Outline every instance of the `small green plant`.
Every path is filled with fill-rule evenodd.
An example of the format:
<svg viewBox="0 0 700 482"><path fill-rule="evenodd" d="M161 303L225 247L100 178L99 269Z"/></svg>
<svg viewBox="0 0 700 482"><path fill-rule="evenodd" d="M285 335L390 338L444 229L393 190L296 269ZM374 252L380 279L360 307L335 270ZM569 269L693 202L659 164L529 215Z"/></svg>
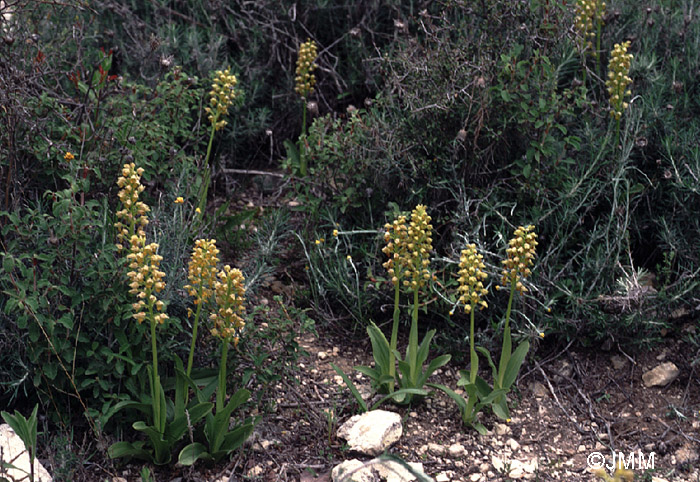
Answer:
<svg viewBox="0 0 700 482"><path fill-rule="evenodd" d="M216 71L214 75L214 80L212 84L212 89L209 93L210 99L210 105L204 108L211 124L210 133L204 164L204 170L202 183L198 195L198 205L200 218L206 206L208 191L211 181L211 174L210 159L213 143L215 133L225 127L228 122L223 118L228 114L228 110L236 99L237 93L235 88L238 82L236 76L228 69Z"/></svg>
<svg viewBox="0 0 700 482"><path fill-rule="evenodd" d="M34 463L36 455L37 445L37 421L38 403L34 408L29 418L25 418L22 414L17 411L13 415L3 410L0 414L4 420L15 432L24 444L29 454L30 462L30 472L28 473L30 482L34 482ZM3 464L5 462L0 460Z"/></svg>
<svg viewBox="0 0 700 482"><path fill-rule="evenodd" d="M318 55L316 42L308 38L307 41L301 44L299 48L296 70L295 85L295 91L301 96L302 102L302 131L296 146L289 140L285 141L288 157L294 161L295 166L298 166L299 175L306 178L308 170L308 159L306 143L307 131L307 98L313 91L316 81L315 76L313 72L316 67L315 61Z"/></svg>
<svg viewBox="0 0 700 482"><path fill-rule="evenodd" d="M383 251L390 259L384 264L394 287L394 309L391 341L389 342L379 327L373 323L366 329L372 345L375 368L364 366L354 368L368 376L377 392L389 394L382 401L390 398L397 403L410 403L415 395L423 396L429 394L424 388L430 376L439 368L449 362L451 355L442 355L430 361L427 367L422 368L428 357L429 349L435 330L428 331L419 346L418 339L418 311L420 303L420 294L434 278L429 268L432 249L432 230L431 219L423 205L418 205L412 212L409 219L402 215L393 222L386 225L385 240L387 244ZM402 360L397 349L399 320L399 301L401 290L405 290L412 298L411 324L405 356ZM353 396L358 392L351 387Z"/></svg>
<svg viewBox="0 0 700 482"><path fill-rule="evenodd" d="M244 279L241 271L226 265L218 274L218 279L213 286L217 310L209 316L213 323L211 334L221 341L221 358L219 364L218 384L216 388L216 400L215 413L207 413L204 429L204 434L208 443L208 447L199 442L193 442L182 449L178 458L179 464L192 465L199 459L217 461L242 445L252 432L256 422L249 420L229 432L230 414L250 398L250 391L241 388L226 402L227 357L230 344L237 345L239 341L239 335L245 324L243 319L245 294ZM208 398L209 393L196 390L198 399L202 402Z"/></svg>
<svg viewBox="0 0 700 482"><path fill-rule="evenodd" d="M480 255L476 251L474 244L463 250L460 262L459 283L460 301L470 315L470 372L460 371L461 377L457 384L464 387L468 395L467 401L454 391L437 386L448 394L459 407L464 422L482 433L486 433L485 427L475 421L475 416L482 408L489 406L500 419L509 420L510 416L507 400L507 395L516 379L529 348L529 341L523 341L513 352L510 325L511 312L515 293L522 293L527 291L521 280L531 275L530 267L534 260L537 243L533 225L516 229L507 249L507 259L503 261L504 266L501 283L510 289L509 299L506 311L500 360L497 367L488 351L482 347L474 347L474 312L476 306L486 307L486 303L480 299L486 292L481 281L486 279ZM492 370L493 380L493 388L484 379L478 376L478 360L477 351L485 357Z"/></svg>

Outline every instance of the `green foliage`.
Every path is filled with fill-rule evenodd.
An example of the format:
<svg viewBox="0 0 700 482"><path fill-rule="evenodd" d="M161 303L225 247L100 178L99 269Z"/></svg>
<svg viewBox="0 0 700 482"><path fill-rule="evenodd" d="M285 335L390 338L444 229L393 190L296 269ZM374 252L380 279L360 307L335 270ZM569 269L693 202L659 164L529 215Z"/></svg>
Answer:
<svg viewBox="0 0 700 482"><path fill-rule="evenodd" d="M3 419L12 429L22 441L29 453L30 463L30 467L29 478L30 482L34 482L34 463L37 451L37 421L38 403L34 408L28 419L16 410L14 415L4 411L0 412Z"/></svg>

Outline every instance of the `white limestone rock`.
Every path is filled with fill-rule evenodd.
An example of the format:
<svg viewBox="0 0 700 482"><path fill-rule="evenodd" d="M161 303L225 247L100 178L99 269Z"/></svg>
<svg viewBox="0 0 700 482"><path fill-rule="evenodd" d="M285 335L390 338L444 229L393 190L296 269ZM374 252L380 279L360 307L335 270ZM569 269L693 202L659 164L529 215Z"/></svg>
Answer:
<svg viewBox="0 0 700 482"><path fill-rule="evenodd" d="M340 427L337 434L341 438L347 440L350 449L371 456L379 455L397 441L402 436L402 426L400 414L382 410L374 410L360 415L356 415L351 418Z"/></svg>
<svg viewBox="0 0 700 482"><path fill-rule="evenodd" d="M662 387L669 384L679 376L679 368L673 362L666 362L643 374L642 378L644 385L648 388L656 386Z"/></svg>
<svg viewBox="0 0 700 482"><path fill-rule="evenodd" d="M10 426L3 423L0 427L0 452L2 455L2 462L11 464L18 469L7 469L7 473L2 475L12 481L28 481L30 470L30 457L23 442ZM34 482L52 482L52 477L39 461L35 457L34 464Z"/></svg>

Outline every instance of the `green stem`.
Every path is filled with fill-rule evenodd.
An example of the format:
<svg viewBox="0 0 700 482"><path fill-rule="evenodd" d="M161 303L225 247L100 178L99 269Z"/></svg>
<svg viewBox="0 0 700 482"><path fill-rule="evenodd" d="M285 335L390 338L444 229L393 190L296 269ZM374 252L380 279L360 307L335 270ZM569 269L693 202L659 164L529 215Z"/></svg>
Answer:
<svg viewBox="0 0 700 482"><path fill-rule="evenodd" d="M511 282L511 287L509 299L507 307L503 338L503 342L501 355L499 365L497 382L495 388L502 388L502 384L507 366L512 353L511 333L509 324L510 320L513 300L516 289L517 278L514 278Z"/></svg>
<svg viewBox="0 0 700 482"><path fill-rule="evenodd" d="M222 352L219 372L219 376L218 389L216 399L216 408L217 414L224 409L224 404L226 396L226 385L227 363L228 344L228 340L222 340Z"/></svg>
<svg viewBox="0 0 700 482"><path fill-rule="evenodd" d="M474 339L475 335L474 319L474 315L475 307L473 303L472 305L470 315L470 383L474 384L476 379L478 368L478 356L475 350L475 343Z"/></svg>
<svg viewBox="0 0 700 482"><path fill-rule="evenodd" d="M414 387L415 383L417 379L416 374L417 368L418 334L417 326L418 324L418 291L417 286L413 293L414 294L412 316L412 322L409 335L409 343L407 356L410 366L410 386L416 388L422 388L420 387Z"/></svg>
<svg viewBox="0 0 700 482"><path fill-rule="evenodd" d="M204 170L202 182L199 195L198 206L200 209L199 220L203 217L204 208L206 207L206 202L210 181L210 169L209 162L212 149L214 136L216 131L216 126L219 116L219 112L217 111L214 116L211 129L204 165Z"/></svg>
<svg viewBox="0 0 700 482"><path fill-rule="evenodd" d="M598 0L596 3L597 28L596 39L596 71L599 76L601 76L600 61L601 43L601 39L602 21L600 15L598 3L601 0Z"/></svg>
<svg viewBox="0 0 700 482"><path fill-rule="evenodd" d="M399 322L400 309L399 308L399 296L400 294L399 283L395 284L394 303L393 322L390 346L389 363L389 374L393 377L395 377L395 352L397 345ZM394 384L392 382L389 388L390 393L393 392Z"/></svg>
<svg viewBox="0 0 700 482"><path fill-rule="evenodd" d="M306 177L307 173L307 163L305 143L306 138L307 106L306 99L302 98L303 105L302 128L302 134L300 138L299 152L300 168L300 173L301 177Z"/></svg>
<svg viewBox="0 0 700 482"><path fill-rule="evenodd" d="M193 326L193 330L191 344L188 360L186 373L189 378L193 364L193 357L197 335L198 327L198 323L201 311L202 300L200 291L198 294L198 300L197 309L195 314L195 318Z"/></svg>
<svg viewBox="0 0 700 482"><path fill-rule="evenodd" d="M621 123L621 119L616 119L615 137L615 141L613 147L616 150L618 146L620 133Z"/></svg>
<svg viewBox="0 0 700 482"><path fill-rule="evenodd" d="M158 371L157 340L156 342L156 322L155 322L152 303L149 303L149 315L151 336L152 362L153 366L152 371L151 391L154 423L154 425L158 431L163 432L164 428L161 423L161 414L164 407L161 406L160 387L160 383Z"/></svg>

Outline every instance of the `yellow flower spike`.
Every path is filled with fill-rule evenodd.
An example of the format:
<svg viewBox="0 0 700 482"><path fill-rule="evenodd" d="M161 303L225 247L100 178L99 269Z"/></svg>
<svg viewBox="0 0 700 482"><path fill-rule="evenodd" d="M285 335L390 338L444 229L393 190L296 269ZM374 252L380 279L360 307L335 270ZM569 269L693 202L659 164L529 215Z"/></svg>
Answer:
<svg viewBox="0 0 700 482"><path fill-rule="evenodd" d="M317 45L313 40L307 39L308 40L300 45L296 69L295 86L295 91L303 98L307 98L314 88L316 80L313 72L317 66L315 62L318 55L317 50Z"/></svg>
<svg viewBox="0 0 700 482"><path fill-rule="evenodd" d="M116 245L118 252L125 248L125 241L132 245L141 238L145 238L145 232L143 227L149 223L146 214L151 210L147 205L139 200L139 195L145 188L140 182L143 172L143 168L136 168L134 163L124 164L120 177L117 179L117 184L120 189L118 193L118 197L125 209L119 210L116 213L118 220L115 224L117 232L117 241Z"/></svg>
<svg viewBox="0 0 700 482"><path fill-rule="evenodd" d="M130 293L136 296L140 300L131 305L135 312L133 316L140 324L146 317L144 309L150 312L155 311L162 311L165 305L152 293L161 291L166 286L162 280L166 274L158 269L162 257L156 254L158 249L158 244L154 243L145 246L145 240L138 238L131 245L131 253L126 257L134 261L129 266L131 270L126 274L130 281ZM154 316L154 322L163 323L168 316L162 313Z"/></svg>
<svg viewBox="0 0 700 482"><path fill-rule="evenodd" d="M631 43L627 41L620 44L615 44L614 48L611 54L608 71L608 78L606 85L610 98L610 115L616 120L620 119L624 110L628 107L628 103L624 102L624 97L631 94L627 89L632 82L629 73L631 62L633 58L632 54L626 53Z"/></svg>
<svg viewBox="0 0 700 482"><path fill-rule="evenodd" d="M432 231L431 219L423 205L418 205L411 213L410 222L404 216L400 216L391 224L386 224L385 240L387 244L382 250L390 259L382 265L389 271L393 269L392 283L395 285L399 283L411 291L423 289L432 278L429 268L430 261L429 256L432 249L432 239L430 235Z"/></svg>
<svg viewBox="0 0 700 482"><path fill-rule="evenodd" d="M520 281L531 274L529 267L533 263L535 256L535 249L538 244L536 240L537 235L533 232L534 226L530 225L526 227L519 227L514 231L514 236L509 243L511 247L506 250L507 254L507 259L502 262L504 266L501 282L504 286L508 287L515 281L517 291L522 292L528 291Z"/></svg>
<svg viewBox="0 0 700 482"><path fill-rule="evenodd" d="M208 115L208 119L217 131L224 127L228 123L224 120L219 119L228 114L228 109L231 105L237 96L237 92L235 88L238 82L236 76L230 73L228 68L223 71L216 71L214 77L212 89L209 93L210 97L210 107L204 108Z"/></svg>
<svg viewBox="0 0 700 482"><path fill-rule="evenodd" d="M599 21L602 23L606 8L606 4L601 0L578 0L575 7L575 29L579 35L582 50L592 49L593 45L593 41L596 36L596 25Z"/></svg>
<svg viewBox="0 0 700 482"><path fill-rule="evenodd" d="M69 162L75 159L75 156L70 152L66 152L64 156L64 160L68 162Z"/></svg>
<svg viewBox="0 0 700 482"><path fill-rule="evenodd" d="M197 239L195 243L188 269L188 276L189 284L184 286L190 296L195 297L195 304L204 303L212 296L217 273L216 266L219 260L218 257L219 251L216 246L216 240Z"/></svg>
<svg viewBox="0 0 700 482"><path fill-rule="evenodd" d="M458 275L459 287L458 286L459 302L465 305L465 310L468 314L473 310L475 306L479 305L480 309L484 309L486 306L485 302L482 302L481 297L486 295L487 291L484 287L483 282L487 279L488 275L484 272L485 266L483 262L483 256L477 253L475 244L470 244L461 252Z"/></svg>
<svg viewBox="0 0 700 482"><path fill-rule="evenodd" d="M246 312L243 304L245 300L245 295L244 278L240 270L226 265L218 274L219 280L215 282L214 289L216 303L218 308L216 312L211 314L209 318L213 321L212 335L226 341L230 341L237 345L238 339L238 335L245 325L242 315Z"/></svg>

